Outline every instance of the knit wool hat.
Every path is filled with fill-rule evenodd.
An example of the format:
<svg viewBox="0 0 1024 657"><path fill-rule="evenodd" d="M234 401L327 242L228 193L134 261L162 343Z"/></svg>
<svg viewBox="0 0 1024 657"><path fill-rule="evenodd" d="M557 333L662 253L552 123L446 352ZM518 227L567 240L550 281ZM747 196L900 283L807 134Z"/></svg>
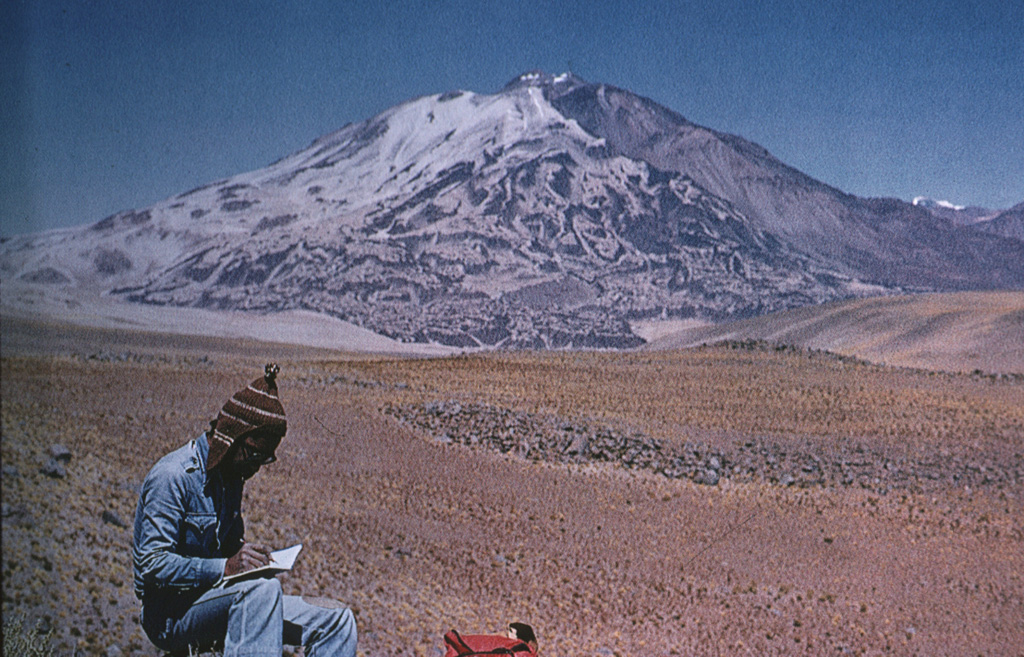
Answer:
<svg viewBox="0 0 1024 657"><path fill-rule="evenodd" d="M245 388L235 393L222 408L208 436L212 436L209 441L209 452L206 469L210 470L217 466L228 453L235 441L241 438L253 447L266 454L272 454L286 433L287 426L285 412L279 398L275 380L280 368L275 364L266 364L264 376L255 380Z"/></svg>

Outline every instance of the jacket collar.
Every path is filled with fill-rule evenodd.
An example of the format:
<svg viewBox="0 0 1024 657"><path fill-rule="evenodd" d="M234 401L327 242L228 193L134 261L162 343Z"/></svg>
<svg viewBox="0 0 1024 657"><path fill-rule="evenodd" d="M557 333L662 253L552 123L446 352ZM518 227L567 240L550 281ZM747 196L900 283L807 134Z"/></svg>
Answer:
<svg viewBox="0 0 1024 657"><path fill-rule="evenodd" d="M199 463L205 471L205 466L207 462L209 451L209 443L205 432L195 440L196 456L198 457Z"/></svg>
<svg viewBox="0 0 1024 657"><path fill-rule="evenodd" d="M221 469L217 467L209 471L206 470L206 465L208 461L209 449L209 443L205 432L193 441L193 458L191 466L197 467L204 477L204 490L210 491L211 486L221 490L228 488L228 484L223 477ZM238 490L241 490L242 482L237 483Z"/></svg>
<svg viewBox="0 0 1024 657"><path fill-rule="evenodd" d="M195 468L203 474L204 482L204 487L216 482L221 483L220 471L207 471L206 467L209 451L209 445L206 433L203 433L192 442L193 451L191 460L189 464L189 469Z"/></svg>

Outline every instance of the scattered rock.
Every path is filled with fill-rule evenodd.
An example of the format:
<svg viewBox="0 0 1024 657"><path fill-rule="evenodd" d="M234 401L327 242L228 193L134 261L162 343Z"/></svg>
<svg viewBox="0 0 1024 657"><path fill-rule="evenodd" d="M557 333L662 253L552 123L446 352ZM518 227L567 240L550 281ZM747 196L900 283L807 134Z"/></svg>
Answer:
<svg viewBox="0 0 1024 657"><path fill-rule="evenodd" d="M44 615L37 620L35 627L36 635L43 636L49 635L53 628L52 622L49 616Z"/></svg>
<svg viewBox="0 0 1024 657"><path fill-rule="evenodd" d="M702 471L693 479L696 483L704 485L714 486L718 484L720 480L720 476L719 471L707 469Z"/></svg>
<svg viewBox="0 0 1024 657"><path fill-rule="evenodd" d="M40 469L40 473L48 477L58 479L66 479L67 473L63 463L55 458L52 458Z"/></svg>
<svg viewBox="0 0 1024 657"><path fill-rule="evenodd" d="M567 446L565 452L566 454L575 455L582 455L588 453L588 442L585 434L579 434L572 439Z"/></svg>
<svg viewBox="0 0 1024 657"><path fill-rule="evenodd" d="M100 518L105 522L120 528L127 528L128 526L122 518L114 511L104 510Z"/></svg>
<svg viewBox="0 0 1024 657"><path fill-rule="evenodd" d="M22 504L13 504L3 503L0 515L5 523L9 523L24 528L30 528L35 526L35 522L30 511Z"/></svg>
<svg viewBox="0 0 1024 657"><path fill-rule="evenodd" d="M951 481L960 486L1014 486L1024 482L1024 454L1018 453L1009 461L968 462L959 458L894 458L882 449L857 443L829 447L826 458L821 457L821 446L812 440L786 440L763 437L749 438L741 444L713 448L705 444L686 441L679 447L664 447L660 442L638 432L625 433L617 428L595 426L560 418L487 405L448 400L416 405L388 406L381 410L443 442L479 446L533 460L572 464L603 462L631 469L650 470L672 479L689 478L699 484L716 486L723 478L801 487L858 486L884 493L897 489L916 491L942 486Z"/></svg>
<svg viewBox="0 0 1024 657"><path fill-rule="evenodd" d="M59 444L55 444L50 447L49 453L52 459L58 461L67 463L71 461L72 455L70 450L64 446Z"/></svg>

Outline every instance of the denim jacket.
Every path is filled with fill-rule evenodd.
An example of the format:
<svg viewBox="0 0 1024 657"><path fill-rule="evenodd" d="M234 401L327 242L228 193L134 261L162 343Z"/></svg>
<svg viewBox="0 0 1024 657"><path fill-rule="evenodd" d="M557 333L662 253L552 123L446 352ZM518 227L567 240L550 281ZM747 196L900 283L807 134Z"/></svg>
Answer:
<svg viewBox="0 0 1024 657"><path fill-rule="evenodd" d="M241 512L242 482L225 482L218 469L207 473L206 467L209 445L204 434L159 460L146 477L139 497L134 524L133 541L134 591L146 607L151 602L170 601L181 596L197 595L217 584L223 575L226 560L241 548L244 528Z"/></svg>

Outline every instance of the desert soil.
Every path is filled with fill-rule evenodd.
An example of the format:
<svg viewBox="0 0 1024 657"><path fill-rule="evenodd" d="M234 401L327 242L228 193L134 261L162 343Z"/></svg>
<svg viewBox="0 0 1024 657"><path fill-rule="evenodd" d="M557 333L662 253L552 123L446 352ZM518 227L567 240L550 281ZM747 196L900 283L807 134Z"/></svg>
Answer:
<svg viewBox="0 0 1024 657"><path fill-rule="evenodd" d="M244 509L248 537L278 547L305 543L295 570L280 577L287 593L338 598L356 611L362 655L443 655L441 635L452 627L466 633L498 632L512 619L535 625L543 655L1023 655L1024 644L1024 380L882 367L820 353L753 345L642 353L498 354L425 359L359 355L253 342L72 328L6 320L2 360L3 619L22 615L50 630L61 654L158 655L137 626L139 607L131 591L130 532L138 487L156 459L200 433L230 395L277 359L289 430L276 462L248 484ZM71 452L62 477L43 474L58 444Z"/></svg>

